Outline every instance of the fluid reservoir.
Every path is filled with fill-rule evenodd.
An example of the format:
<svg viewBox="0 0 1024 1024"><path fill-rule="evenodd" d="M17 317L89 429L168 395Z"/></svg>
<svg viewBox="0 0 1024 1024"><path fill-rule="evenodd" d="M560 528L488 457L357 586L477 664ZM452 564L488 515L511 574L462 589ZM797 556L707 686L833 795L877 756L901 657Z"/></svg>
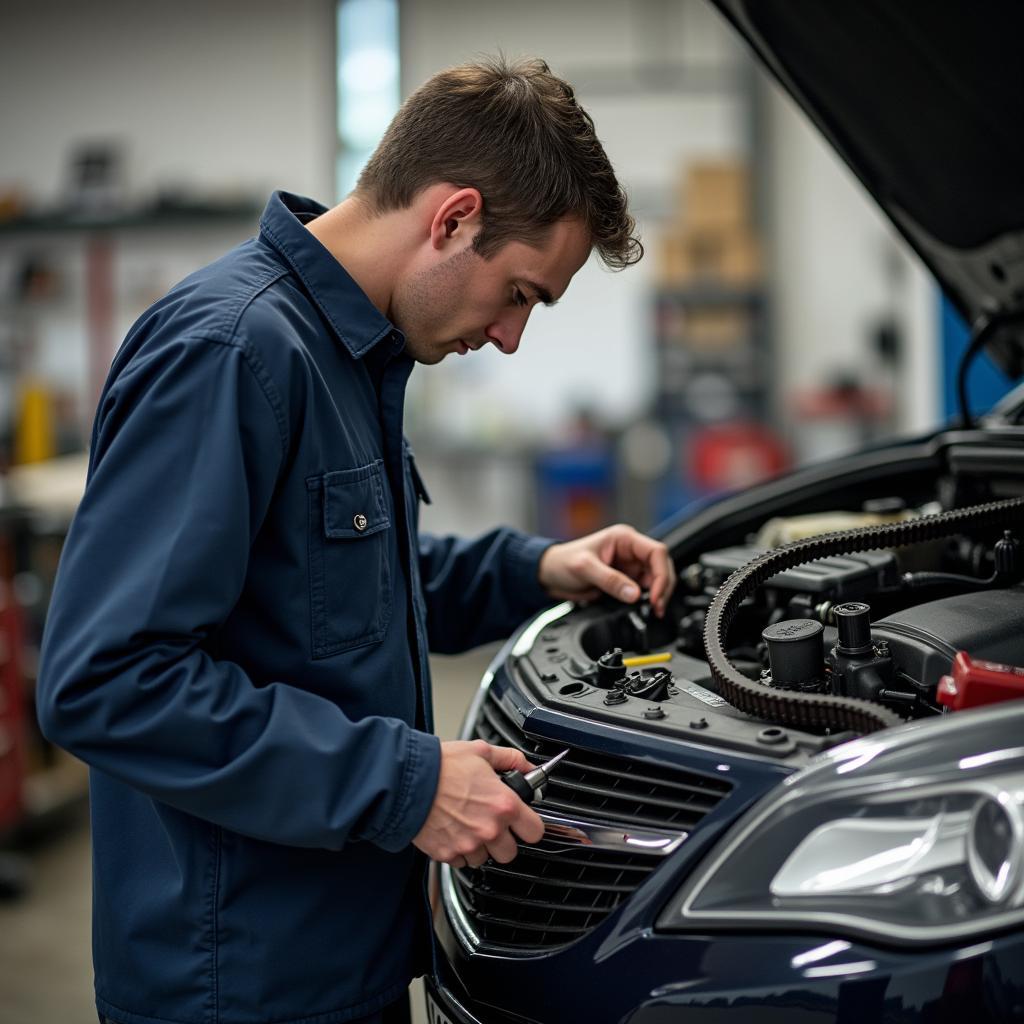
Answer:
<svg viewBox="0 0 1024 1024"><path fill-rule="evenodd" d="M824 672L823 626L819 621L808 619L784 620L769 626L762 633L762 637L767 644L772 676L772 685L779 687L801 689L809 686L822 679Z"/></svg>
<svg viewBox="0 0 1024 1024"><path fill-rule="evenodd" d="M835 607L833 611L839 634L837 649L840 653L850 655L860 655L872 652L872 635L870 623L870 606L862 602L846 602Z"/></svg>

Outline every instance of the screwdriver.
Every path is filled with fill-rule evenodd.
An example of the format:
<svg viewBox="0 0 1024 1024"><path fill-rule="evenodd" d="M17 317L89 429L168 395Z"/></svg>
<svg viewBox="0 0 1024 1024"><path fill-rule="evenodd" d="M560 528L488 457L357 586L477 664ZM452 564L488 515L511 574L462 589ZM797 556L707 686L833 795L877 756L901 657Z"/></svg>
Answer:
<svg viewBox="0 0 1024 1024"><path fill-rule="evenodd" d="M555 765L571 751L569 747L545 763L524 774L516 770L499 775L500 779L514 791L525 803L530 804L536 799L541 799L543 795L542 788Z"/></svg>

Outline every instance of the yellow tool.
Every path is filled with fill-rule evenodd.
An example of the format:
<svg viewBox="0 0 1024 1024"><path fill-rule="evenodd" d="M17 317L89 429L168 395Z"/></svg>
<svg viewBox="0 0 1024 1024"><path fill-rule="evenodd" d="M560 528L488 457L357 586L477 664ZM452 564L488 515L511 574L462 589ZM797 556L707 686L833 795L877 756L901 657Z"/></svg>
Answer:
<svg viewBox="0 0 1024 1024"><path fill-rule="evenodd" d="M662 663L670 661L672 656L671 652L664 652L655 654L629 657L623 658L623 665L628 668L639 667Z"/></svg>

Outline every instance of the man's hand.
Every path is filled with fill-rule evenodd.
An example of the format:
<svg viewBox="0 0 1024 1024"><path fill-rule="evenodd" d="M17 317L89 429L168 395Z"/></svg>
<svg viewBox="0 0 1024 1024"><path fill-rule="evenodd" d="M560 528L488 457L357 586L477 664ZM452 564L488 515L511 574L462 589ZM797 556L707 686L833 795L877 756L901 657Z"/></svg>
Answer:
<svg viewBox="0 0 1024 1024"><path fill-rule="evenodd" d="M553 597L577 601L589 600L605 592L626 603L632 603L640 597L641 587L649 590L652 607L657 617L663 617L676 583L674 566L665 545L641 534L630 526L618 524L573 541L551 546L542 555L539 566L539 582Z"/></svg>
<svg viewBox="0 0 1024 1024"><path fill-rule="evenodd" d="M433 805L424 825L413 840L414 845L433 859L457 867L480 867L489 857L500 863L512 862L517 853L516 836L528 843L537 843L544 834L544 823L538 815L501 781L497 773L513 770L527 772L535 767L518 750L490 745L482 740L450 741L441 743L441 769Z"/></svg>

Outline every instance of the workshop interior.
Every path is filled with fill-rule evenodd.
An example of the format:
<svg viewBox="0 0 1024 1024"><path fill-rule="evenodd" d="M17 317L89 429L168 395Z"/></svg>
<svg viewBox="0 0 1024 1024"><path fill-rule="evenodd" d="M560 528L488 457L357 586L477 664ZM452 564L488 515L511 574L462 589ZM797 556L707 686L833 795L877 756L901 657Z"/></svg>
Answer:
<svg viewBox="0 0 1024 1024"><path fill-rule="evenodd" d="M613 274L592 256L556 307L536 310L514 357L488 347L412 373L404 426L427 491L420 529L473 535L500 523L564 541L625 521L667 543L679 578L665 617L609 600L551 606L502 643L432 661L437 734L518 747L542 770L532 781L546 837L508 864L433 870L435 969L411 994L417 1024L625 1022L728 1020L941 1020L968 1007L979 1020L1024 1020L1024 585L1024 291L1024 161L1018 12L1012 4L852 4L841 17L831 5L725 0L577 0L509 5L450 0L181 0L176 4L10 0L0 8L0 833L0 1024L93 1021L88 769L42 737L34 715L35 666L62 544L85 485L93 415L111 360L137 316L183 277L253 234L267 197L278 188L333 204L345 197L403 98L437 70L484 53L540 56L575 88L627 193L646 253L638 265Z"/></svg>

